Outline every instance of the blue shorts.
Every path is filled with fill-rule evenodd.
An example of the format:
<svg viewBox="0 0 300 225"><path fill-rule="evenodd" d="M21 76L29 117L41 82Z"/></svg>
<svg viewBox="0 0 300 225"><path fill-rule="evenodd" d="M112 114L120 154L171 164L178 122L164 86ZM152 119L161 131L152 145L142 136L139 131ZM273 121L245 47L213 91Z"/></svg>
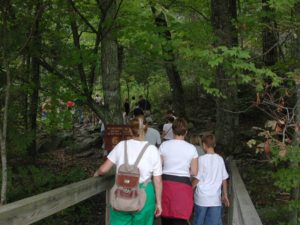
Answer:
<svg viewBox="0 0 300 225"><path fill-rule="evenodd" d="M194 207L194 216L193 225L218 225L222 224L221 222L221 218L222 206L211 207L207 207L199 206L195 204Z"/></svg>

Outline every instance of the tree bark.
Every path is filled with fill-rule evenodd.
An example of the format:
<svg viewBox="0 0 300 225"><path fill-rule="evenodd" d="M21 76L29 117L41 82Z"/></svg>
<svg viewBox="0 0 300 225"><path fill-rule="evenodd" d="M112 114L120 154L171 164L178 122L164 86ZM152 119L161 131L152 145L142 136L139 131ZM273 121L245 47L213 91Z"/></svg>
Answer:
<svg viewBox="0 0 300 225"><path fill-rule="evenodd" d="M239 121L239 117L237 113L235 113L237 105L237 88L235 84L229 84L228 80L229 76L221 64L216 71L216 87L221 91L225 98L217 98L216 103L216 136L217 142L227 154L231 152L236 148L236 142L238 134ZM234 25L231 21L236 19L236 0L211 0L211 9L212 13L211 17L211 21L214 33L216 35L217 39L215 46L219 46L221 45L229 47L237 46L238 42L238 36Z"/></svg>
<svg viewBox="0 0 300 225"><path fill-rule="evenodd" d="M118 45L117 38L115 32L113 32L114 22L118 12L118 7L120 3L116 0L100 0L100 4L102 16L101 37L102 37L101 48L101 72L103 89L104 97L104 102L107 114L106 113L105 123L121 124L123 123L121 107L120 86L120 74L121 64L119 63L120 55L122 55L121 50Z"/></svg>
<svg viewBox="0 0 300 225"><path fill-rule="evenodd" d="M155 23L158 29L160 30L159 35L165 39L165 42L162 46L163 57L165 70L169 80L172 96L173 106L175 111L179 116L184 117L186 116L185 105L184 95L184 91L180 75L177 67L175 61L176 60L173 47L171 43L172 37L171 30L170 32L165 14L162 12L158 13L154 5L150 3L151 9L153 14L155 18Z"/></svg>
<svg viewBox="0 0 300 225"><path fill-rule="evenodd" d="M296 124L300 124L300 37L300 32L298 28L296 35L297 39L296 37L293 41L292 49L292 57L297 60L296 61L295 69L296 81L296 95L297 99L296 106ZM292 224L298 224L299 214L297 210L294 210L291 214L289 223ZM300 19L300 3L296 3L294 7L294 16L295 21L299 21ZM292 199L295 200L299 201L300 193L300 187L296 187L298 188L293 189L291 195ZM299 132L295 132L294 137L293 144L298 147L300 147L300 134ZM290 162L293 164L290 166L298 168L300 163L296 162Z"/></svg>
<svg viewBox="0 0 300 225"><path fill-rule="evenodd" d="M31 144L29 146L29 153L33 160L35 160L37 154L36 149L37 127L37 118L39 106L39 101L40 79L40 72L39 57L41 49L41 40L40 25L42 14L42 5L41 1L38 1L36 6L35 17L36 19L34 23L34 27L32 35L32 46L30 53L32 57L31 62L31 82L33 89L30 102L29 111L30 131L33 136Z"/></svg>
<svg viewBox="0 0 300 225"><path fill-rule="evenodd" d="M277 39L275 28L276 26L276 22L274 21L275 15L274 9L271 9L270 5L269 4L269 0L262 0L262 9L264 16L263 14L262 20L264 27L262 31L262 35L263 55L263 61L265 66L272 66L276 64L278 57L278 49L276 46L278 40Z"/></svg>
<svg viewBox="0 0 300 225"><path fill-rule="evenodd" d="M2 205L6 204L7 198L7 135L8 117L8 113L10 97L11 76L10 73L9 63L8 59L9 59L7 42L8 36L6 36L8 32L8 23L9 3L8 1L4 1L2 10L2 16L3 26L1 34L3 38L3 43L1 43L1 47L3 58L3 63L6 75L6 86L4 106L3 117L2 128L0 128L0 139L1 157L2 173L1 194L0 205Z"/></svg>
<svg viewBox="0 0 300 225"><path fill-rule="evenodd" d="M6 72L6 83L5 102L3 115L3 119L2 130L0 128L0 135L1 153L2 175L1 196L1 200L0 205L6 204L7 198L7 136L8 116L8 112L10 97L10 90L11 82L10 71L8 63L6 59L4 59L4 65Z"/></svg>

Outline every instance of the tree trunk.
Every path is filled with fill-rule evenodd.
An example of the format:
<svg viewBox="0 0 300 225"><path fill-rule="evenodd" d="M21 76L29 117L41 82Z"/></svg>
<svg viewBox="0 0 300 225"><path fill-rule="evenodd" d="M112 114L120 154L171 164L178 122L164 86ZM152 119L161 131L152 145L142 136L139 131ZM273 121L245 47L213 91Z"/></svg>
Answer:
<svg viewBox="0 0 300 225"><path fill-rule="evenodd" d="M113 31L115 20L118 10L118 0L101 0L100 3L102 15L102 20L101 35L102 39L101 46L101 71L102 81L104 96L104 102L107 112L105 120L106 123L121 124L123 123L121 106L120 89L120 75L121 63L119 63L120 55L122 55L121 50L118 45L116 35Z"/></svg>
<svg viewBox="0 0 300 225"><path fill-rule="evenodd" d="M172 96L173 106L176 113L177 114L182 117L185 117L186 115L185 109L184 92L180 75L177 67L175 61L175 56L172 44L171 45L172 35L169 29L165 14L161 11L158 15L156 9L154 5L151 5L151 9L153 14L155 18L155 23L159 31L160 29L159 35L165 39L164 45L162 43L162 48L164 64L165 69L169 80Z"/></svg>
<svg viewBox="0 0 300 225"><path fill-rule="evenodd" d="M237 87L233 84L229 84L228 78L230 78L221 64L216 71L216 84L217 88L221 91L225 98L217 98L216 103L217 108L216 117L216 138L219 145L222 146L222 150L224 150L228 153L232 152L236 147L236 143L238 132L239 121L239 117L237 113L233 113L236 111L237 99ZM228 47L236 46L238 41L237 31L232 23L232 20L236 19L236 0L211 0L211 9L212 13L211 17L211 21L214 32L217 38L215 45L217 46L224 45Z"/></svg>
<svg viewBox="0 0 300 225"><path fill-rule="evenodd" d="M39 100L40 78L40 72L39 57L41 49L41 36L39 27L42 14L42 8L41 1L38 1L36 7L35 18L36 18L33 31L32 38L32 45L31 52L30 52L32 56L31 63L31 82L33 89L29 109L30 132L32 132L33 136L31 144L29 146L29 153L34 161L37 153L36 150L37 120Z"/></svg>
<svg viewBox="0 0 300 225"><path fill-rule="evenodd" d="M300 33L299 28L295 36L299 37L293 40L292 53L292 57L297 60L296 63L295 67L296 67L295 71L296 79L296 94L297 98L296 109L296 124L300 124L300 37ZM298 222L299 214L297 210L294 210L291 214L289 223L292 224L298 224ZM294 9L295 21L299 21L300 19L300 3L296 3ZM300 192L300 187L298 187L293 190L292 191L291 195L293 200L298 200L299 202ZM300 147L300 134L299 132L295 132L294 139L293 141L295 146ZM292 162L292 167L296 167L297 168L299 167L299 163L295 162Z"/></svg>
<svg viewBox="0 0 300 225"><path fill-rule="evenodd" d="M2 173L1 194L0 205L6 204L7 200L7 138L8 116L8 111L9 109L10 95L11 77L9 65L9 50L8 41L9 35L7 35L9 31L8 26L9 3L9 1L4 1L2 9L2 18L3 26L1 34L4 42L0 44L3 46L0 46L2 51L3 63L6 75L6 82L4 106L2 124L2 129L0 126L0 141L1 157Z"/></svg>
<svg viewBox="0 0 300 225"><path fill-rule="evenodd" d="M300 122L300 69L297 69L295 73L296 73L296 94L297 98L296 109L296 124L299 124ZM289 223L294 225L298 224L298 212L297 210L293 210L291 214ZM300 191L300 187L296 187L298 188L293 189L291 193L291 196L292 200L299 200ZM299 132L295 132L294 137L293 144L298 147L300 147L300 134ZM291 167L297 168L299 167L299 163L297 161L295 162L291 162Z"/></svg>
<svg viewBox="0 0 300 225"><path fill-rule="evenodd" d="M276 64L278 57L278 49L276 46L278 40L277 40L275 28L276 26L276 22L274 21L275 15L275 13L273 9L272 10L269 4L269 0L262 0L262 7L263 15L262 20L264 27L262 31L263 59L264 65L267 66L272 66Z"/></svg>
<svg viewBox="0 0 300 225"><path fill-rule="evenodd" d="M29 130L29 101L30 97L28 91L24 91L23 96L24 96L23 103L23 112L24 128L26 131ZM26 53L26 58L24 63L26 68L25 83L30 83L31 64L31 57L27 54Z"/></svg>
<svg viewBox="0 0 300 225"><path fill-rule="evenodd" d="M8 110L10 98L10 90L11 82L10 71L7 59L4 58L4 67L6 71L6 85L5 98L5 102L3 116L3 120L2 129L0 129L0 134L1 154L2 174L1 196L1 200L0 203L1 205L6 204L7 198L6 199L7 193L7 135L8 115Z"/></svg>

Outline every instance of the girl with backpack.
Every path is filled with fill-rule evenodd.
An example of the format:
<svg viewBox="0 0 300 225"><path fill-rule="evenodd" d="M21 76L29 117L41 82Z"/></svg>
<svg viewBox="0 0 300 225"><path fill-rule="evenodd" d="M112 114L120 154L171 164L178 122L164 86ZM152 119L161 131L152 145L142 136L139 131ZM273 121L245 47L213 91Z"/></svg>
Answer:
<svg viewBox="0 0 300 225"><path fill-rule="evenodd" d="M157 217L161 215L162 210L161 203L162 181L161 174L162 176L162 170L161 159L157 148L153 145L147 146L148 142L144 140L144 124L143 117L137 117L129 121L132 134L132 139L119 142L109 154L106 161L103 163L95 173L94 176L101 176L106 173L115 165L117 169L117 177L118 175L118 169L128 161L128 165L133 165L136 161L140 161L137 165L139 172L139 187L144 189L146 196L146 200L144 206L140 210L135 212L121 211L110 208L110 225L153 225L154 215ZM139 156L142 151L143 151L141 158Z"/></svg>

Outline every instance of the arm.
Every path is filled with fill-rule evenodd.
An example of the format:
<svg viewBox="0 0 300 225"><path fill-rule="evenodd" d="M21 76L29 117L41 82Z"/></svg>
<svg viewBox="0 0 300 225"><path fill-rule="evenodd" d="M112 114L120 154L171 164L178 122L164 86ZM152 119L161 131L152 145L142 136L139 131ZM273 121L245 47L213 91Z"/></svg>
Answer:
<svg viewBox="0 0 300 225"><path fill-rule="evenodd" d="M161 176L153 176L153 181L155 190L156 200L156 205L155 216L157 217L161 215L162 211L161 201L162 191L162 180Z"/></svg>
<svg viewBox="0 0 300 225"><path fill-rule="evenodd" d="M199 180L198 179L194 177L192 180L192 186L194 190L199 182Z"/></svg>
<svg viewBox="0 0 300 225"><path fill-rule="evenodd" d="M98 176L102 176L103 175L111 169L114 164L108 159L96 170L95 174L94 172L94 177Z"/></svg>
<svg viewBox="0 0 300 225"><path fill-rule="evenodd" d="M197 176L198 172L198 158L193 158L195 159L192 159L190 167L190 172L191 176Z"/></svg>
<svg viewBox="0 0 300 225"><path fill-rule="evenodd" d="M230 206L230 203L228 197L227 191L228 189L227 184L227 180L223 180L222 184L223 190L223 196L222 198L224 199L222 199L225 206L228 207Z"/></svg>

